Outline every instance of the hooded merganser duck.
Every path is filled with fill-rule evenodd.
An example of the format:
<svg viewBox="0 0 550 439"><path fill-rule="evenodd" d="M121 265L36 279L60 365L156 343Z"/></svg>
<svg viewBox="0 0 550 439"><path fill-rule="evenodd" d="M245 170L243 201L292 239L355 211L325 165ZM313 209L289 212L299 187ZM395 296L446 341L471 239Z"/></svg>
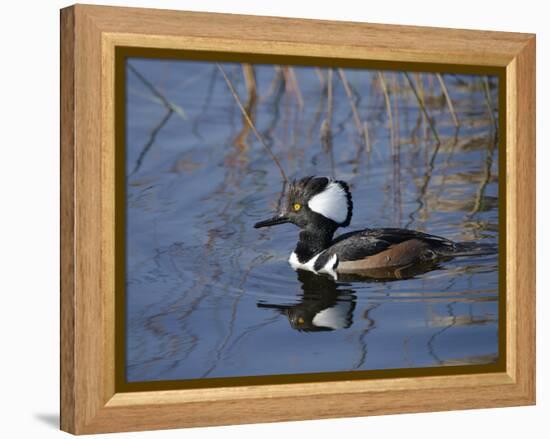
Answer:
<svg viewBox="0 0 550 439"><path fill-rule="evenodd" d="M325 273L336 279L343 274L360 274L375 270L391 268L408 267L417 264L434 264L441 260L449 259L456 256L468 246L441 237L407 229L391 228L364 229L347 233L334 238L335 231L340 227L347 227L351 221L353 209L352 195L346 182L326 177L309 176L292 182L289 187L286 201L283 205L279 214L270 219L256 223L253 227L258 228L287 223L293 223L301 229L298 242L289 259L289 263L295 270L300 269L318 273Z"/></svg>

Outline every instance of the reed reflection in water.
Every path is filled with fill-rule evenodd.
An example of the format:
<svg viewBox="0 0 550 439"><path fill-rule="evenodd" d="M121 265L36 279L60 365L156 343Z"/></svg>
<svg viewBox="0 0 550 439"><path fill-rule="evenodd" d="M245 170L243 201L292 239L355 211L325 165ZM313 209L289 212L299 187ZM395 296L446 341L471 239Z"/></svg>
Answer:
<svg viewBox="0 0 550 439"><path fill-rule="evenodd" d="M253 230L252 225L275 209L281 201L282 175L265 146L269 147L289 177L330 174L351 184L355 206L351 230L369 227L408 227L456 240L498 245L498 77L286 66L226 64L221 65L261 139L256 136L214 62L131 59L127 63L127 143L126 147L127 195L127 378L130 382L217 377L493 363L498 359L498 254L456 259L396 276L383 273L366 278L332 279L292 270L286 261L296 242L298 231L292 224L273 230Z"/></svg>

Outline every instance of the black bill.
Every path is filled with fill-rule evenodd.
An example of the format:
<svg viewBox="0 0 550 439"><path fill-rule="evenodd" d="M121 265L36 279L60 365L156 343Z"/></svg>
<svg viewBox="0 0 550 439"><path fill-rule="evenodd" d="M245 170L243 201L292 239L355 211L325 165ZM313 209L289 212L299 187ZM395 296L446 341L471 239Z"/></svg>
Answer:
<svg viewBox="0 0 550 439"><path fill-rule="evenodd" d="M289 223L290 221L287 217L283 216L276 216L270 219L258 222L254 225L254 228L258 228L272 226L280 224Z"/></svg>

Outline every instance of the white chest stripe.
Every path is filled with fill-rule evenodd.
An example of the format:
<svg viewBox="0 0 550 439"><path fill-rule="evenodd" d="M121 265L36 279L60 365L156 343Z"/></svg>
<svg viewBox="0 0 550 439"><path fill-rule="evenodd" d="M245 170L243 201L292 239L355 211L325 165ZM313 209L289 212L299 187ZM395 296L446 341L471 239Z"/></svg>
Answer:
<svg viewBox="0 0 550 439"><path fill-rule="evenodd" d="M292 266L294 270L301 269L310 271L316 273L325 273L331 275L336 281L337 277L337 274L334 268L338 260L336 255L333 255L321 269L317 271L314 268L315 263L320 254L318 254L306 262L304 263L299 262L297 255L293 252L290 257L289 260L290 265Z"/></svg>
<svg viewBox="0 0 550 439"><path fill-rule="evenodd" d="M338 223L342 223L346 220L348 213L348 202L346 193L343 187L336 182L331 182L322 192L314 196L309 200L308 205L311 210L320 214Z"/></svg>
<svg viewBox="0 0 550 439"><path fill-rule="evenodd" d="M314 265L316 261L319 256L319 254L318 254L306 262L304 263L299 262L298 258L295 252L293 252L290 257L289 260L290 265L296 270L297 269L301 269L310 271L315 272L314 267Z"/></svg>

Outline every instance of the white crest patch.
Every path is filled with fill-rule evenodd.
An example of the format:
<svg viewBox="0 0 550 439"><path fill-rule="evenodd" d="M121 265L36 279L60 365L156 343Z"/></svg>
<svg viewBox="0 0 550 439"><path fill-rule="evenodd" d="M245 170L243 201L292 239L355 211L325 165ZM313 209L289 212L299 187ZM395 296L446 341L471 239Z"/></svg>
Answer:
<svg viewBox="0 0 550 439"><path fill-rule="evenodd" d="M321 192L310 199L308 205L311 210L321 215L338 223L344 223L348 215L348 201L345 189L338 183L333 181Z"/></svg>
<svg viewBox="0 0 550 439"><path fill-rule="evenodd" d="M312 321L315 326L322 327L326 327L334 329L342 329L349 326L349 313L352 302L341 301L336 303L334 306L323 310L316 314Z"/></svg>

